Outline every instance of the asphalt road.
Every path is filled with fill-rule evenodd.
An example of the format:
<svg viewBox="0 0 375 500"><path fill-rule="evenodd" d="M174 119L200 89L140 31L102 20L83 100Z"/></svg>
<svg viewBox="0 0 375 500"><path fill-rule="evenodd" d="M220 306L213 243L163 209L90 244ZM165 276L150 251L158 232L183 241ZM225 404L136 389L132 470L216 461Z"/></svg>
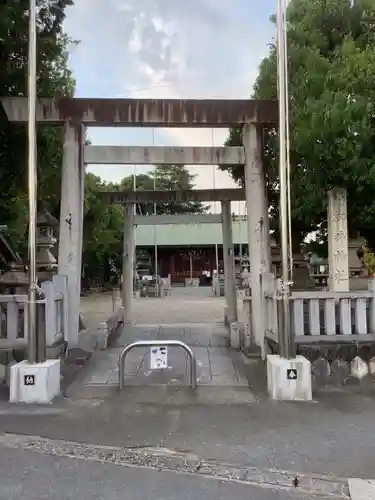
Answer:
<svg viewBox="0 0 375 500"><path fill-rule="evenodd" d="M70 499L91 500L128 500L132 499L143 500L196 500L201 499L212 500L292 500L316 498L308 493L269 487L258 487L229 480L201 477L173 472L132 467L126 467L67 457L47 456L42 453L17 449L0 449L0 500L66 500ZM325 500L332 497L319 496L320 500Z"/></svg>

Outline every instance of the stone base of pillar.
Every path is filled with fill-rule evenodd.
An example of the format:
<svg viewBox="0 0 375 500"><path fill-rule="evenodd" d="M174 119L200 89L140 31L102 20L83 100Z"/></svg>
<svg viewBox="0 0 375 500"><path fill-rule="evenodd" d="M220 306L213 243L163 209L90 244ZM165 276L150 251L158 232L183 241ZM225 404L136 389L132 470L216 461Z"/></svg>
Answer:
<svg viewBox="0 0 375 500"><path fill-rule="evenodd" d="M229 316L229 309L226 305L224 308L224 326L228 328L229 328L230 323Z"/></svg>
<svg viewBox="0 0 375 500"><path fill-rule="evenodd" d="M97 348L100 349L107 349L109 331L108 330L108 326L106 322L101 322L103 323L100 323L97 335Z"/></svg>
<svg viewBox="0 0 375 500"><path fill-rule="evenodd" d="M229 331L229 343L231 348L236 349L240 349L241 347L241 340L243 325L239 322L233 322L230 324Z"/></svg>
<svg viewBox="0 0 375 500"><path fill-rule="evenodd" d="M10 397L9 401L12 403L41 404L47 404L52 402L54 398L60 394L60 359L54 359L39 363L31 364L25 361L12 365L10 372Z"/></svg>
<svg viewBox="0 0 375 500"><path fill-rule="evenodd" d="M311 363L304 357L299 355L292 359L288 359L282 358L278 355L267 355L267 376L268 394L272 399L282 401L312 401L312 396Z"/></svg>

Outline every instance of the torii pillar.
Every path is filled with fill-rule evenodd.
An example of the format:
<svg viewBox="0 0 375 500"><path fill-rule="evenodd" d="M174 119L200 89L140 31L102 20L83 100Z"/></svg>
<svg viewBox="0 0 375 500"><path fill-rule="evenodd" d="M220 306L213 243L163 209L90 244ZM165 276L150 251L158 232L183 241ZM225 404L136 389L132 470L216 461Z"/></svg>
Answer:
<svg viewBox="0 0 375 500"><path fill-rule="evenodd" d="M70 122L66 122L64 128L63 160L61 182L60 225L59 237L58 270L59 274L67 276L68 304L68 325L66 325L66 338L70 347L78 344L80 304L81 278L82 254L83 222L84 190L85 168L83 156L83 150L85 135L85 128L81 125L74 125Z"/></svg>
<svg viewBox="0 0 375 500"><path fill-rule="evenodd" d="M248 123L243 126L243 143L245 151L245 164L244 168L245 180L245 188L247 207L247 219L250 265L251 295L251 329L253 342L263 350L265 331L262 306L263 302L261 286L261 274L271 272L271 262L269 236L268 203L267 199L265 175L263 164L263 146L261 125Z"/></svg>
<svg viewBox="0 0 375 500"><path fill-rule="evenodd" d="M134 215L134 204L128 203L124 205L124 225L123 248L122 273L122 302L124 310L124 324L128 324L132 322L133 285L134 281L135 238Z"/></svg>
<svg viewBox="0 0 375 500"><path fill-rule="evenodd" d="M229 325L234 322L238 322L237 296L234 254L233 235L231 209L231 201L221 201L222 213L222 221L223 243L224 277L225 275L225 293L226 303L228 310L228 321Z"/></svg>

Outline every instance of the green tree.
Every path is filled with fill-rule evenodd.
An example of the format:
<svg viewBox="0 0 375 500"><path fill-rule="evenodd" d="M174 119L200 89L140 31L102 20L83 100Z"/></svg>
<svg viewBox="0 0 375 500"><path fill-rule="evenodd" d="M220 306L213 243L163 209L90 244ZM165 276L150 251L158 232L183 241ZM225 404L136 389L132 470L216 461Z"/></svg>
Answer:
<svg viewBox="0 0 375 500"><path fill-rule="evenodd" d="M73 4L73 0L38 0L37 29L37 53L38 71L37 78L38 94L45 97L68 96L74 93L74 81L68 68L67 59L69 46L72 42L64 33L62 27L65 16L65 8ZM2 109L0 115L0 223L8 224L12 232L22 241L25 234L27 219L27 149L26 128L9 123ZM0 96L27 96L28 30L28 18L29 0L2 0L0 7L0 65L2 69L0 73ZM62 153L62 130L45 128L38 131L38 150L39 198L51 202L51 211L57 216L60 192L60 176Z"/></svg>
<svg viewBox="0 0 375 500"><path fill-rule="evenodd" d="M114 190L114 186L104 182L97 176L91 173L87 173L85 179L84 220L83 251L83 258L84 272L86 277L91 278L99 277L108 278L108 264L111 259L119 267L122 250L123 226L123 211L121 206L117 205L110 205L100 197L100 192Z"/></svg>
<svg viewBox="0 0 375 500"><path fill-rule="evenodd" d="M189 190L194 189L194 182L195 176L190 173L185 166L177 165L159 165L154 170L147 173L136 176L136 190L161 190L165 191L170 190ZM156 205L156 213L161 214L202 213L208 209L200 202L184 202L180 203L168 202ZM154 213L154 205L151 203L137 206L137 213L146 215ZM128 176L121 181L121 189L133 189L134 181L133 176Z"/></svg>
<svg viewBox="0 0 375 500"><path fill-rule="evenodd" d="M153 179L150 172L143 174L137 174L135 184L136 190L153 190L154 186ZM118 189L123 190L134 190L134 175L129 175L121 180ZM137 214L152 214L154 211L154 205L151 203L147 204L137 204L136 209Z"/></svg>
<svg viewBox="0 0 375 500"><path fill-rule="evenodd" d="M375 5L373 0L355 0L352 7L350 0L291 0L288 7L288 30L289 74L292 186L292 222L295 239L299 241L309 232L313 230L324 232L326 221L326 192L333 187L345 187L348 191L348 219L350 233L364 235L373 248L375 244L375 123L375 65ZM265 130L265 163L269 198L276 221L278 209L277 140L276 130ZM253 94L255 99L277 99L277 67L275 46L271 44L269 55L262 61ZM242 144L241 129L235 128L230 131L227 145L238 145ZM243 172L233 166L228 169L236 181L243 182Z"/></svg>

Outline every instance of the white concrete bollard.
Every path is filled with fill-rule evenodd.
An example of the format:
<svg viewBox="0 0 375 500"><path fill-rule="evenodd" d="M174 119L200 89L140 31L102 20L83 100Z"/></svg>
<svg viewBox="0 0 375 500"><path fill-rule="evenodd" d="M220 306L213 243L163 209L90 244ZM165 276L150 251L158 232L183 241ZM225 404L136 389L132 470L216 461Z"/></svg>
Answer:
<svg viewBox="0 0 375 500"><path fill-rule="evenodd" d="M289 359L282 358L278 355L267 355L267 374L268 394L272 399L282 401L312 401L312 387L311 364L305 357L298 355L295 358Z"/></svg>
<svg viewBox="0 0 375 500"><path fill-rule="evenodd" d="M9 401L12 403L25 403L32 404L34 403L47 404L52 402L54 398L60 394L60 359L53 359L38 363L31 364L26 361L14 364L10 369L10 396Z"/></svg>

